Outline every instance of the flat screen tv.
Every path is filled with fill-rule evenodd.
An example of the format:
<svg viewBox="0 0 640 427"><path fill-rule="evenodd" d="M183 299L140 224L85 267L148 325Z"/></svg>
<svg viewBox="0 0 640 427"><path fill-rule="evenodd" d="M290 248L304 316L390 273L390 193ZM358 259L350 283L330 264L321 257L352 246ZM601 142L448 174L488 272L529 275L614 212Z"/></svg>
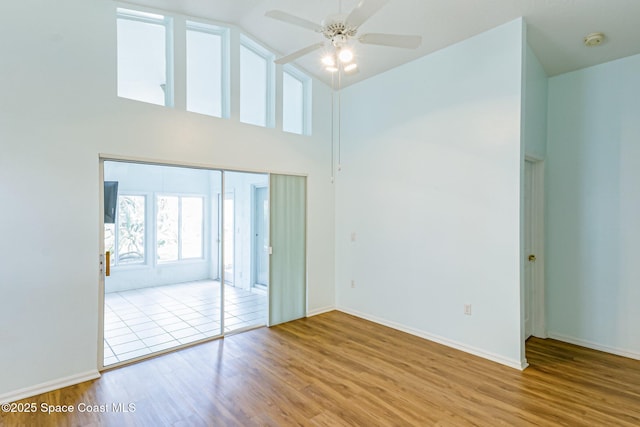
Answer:
<svg viewBox="0 0 640 427"><path fill-rule="evenodd" d="M104 181L104 224L115 224L117 203L118 189L118 181Z"/></svg>

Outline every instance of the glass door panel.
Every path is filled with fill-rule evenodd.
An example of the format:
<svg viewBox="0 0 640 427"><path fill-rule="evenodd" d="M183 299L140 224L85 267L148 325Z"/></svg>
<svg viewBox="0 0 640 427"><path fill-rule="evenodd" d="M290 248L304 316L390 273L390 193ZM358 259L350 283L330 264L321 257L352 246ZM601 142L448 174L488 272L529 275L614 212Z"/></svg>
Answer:
<svg viewBox="0 0 640 427"><path fill-rule="evenodd" d="M103 204L105 208L103 253L110 252L110 274L104 277L104 321L103 336L104 354L103 365L108 366L137 359L175 347L222 335L222 288L218 274L220 247L218 235L219 213L218 195L222 190L222 173L218 171L114 161L103 161L105 187Z"/></svg>
<svg viewBox="0 0 640 427"><path fill-rule="evenodd" d="M224 195L223 199L224 225L224 250L223 259L225 283L224 294L224 333L232 332L266 324L267 318L267 281L261 286L256 286L256 253L256 213L260 211L256 207L256 188L265 188L265 198L268 185L268 175L262 174L235 172L224 172ZM268 210L267 213L262 212L261 222L266 214L268 224ZM263 207L268 200L261 201ZM265 250L264 241L260 247ZM267 231L263 230L259 232L263 234Z"/></svg>

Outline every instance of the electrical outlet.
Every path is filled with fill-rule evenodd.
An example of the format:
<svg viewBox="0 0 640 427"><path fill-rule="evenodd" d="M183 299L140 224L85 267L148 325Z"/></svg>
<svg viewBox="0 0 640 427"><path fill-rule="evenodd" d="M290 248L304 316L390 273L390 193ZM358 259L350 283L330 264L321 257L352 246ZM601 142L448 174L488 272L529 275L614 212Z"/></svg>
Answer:
<svg viewBox="0 0 640 427"><path fill-rule="evenodd" d="M355 242L356 240L356 234L357 233L353 232L351 234L351 242Z"/></svg>
<svg viewBox="0 0 640 427"><path fill-rule="evenodd" d="M464 314L470 316L472 313L472 305L470 304L465 304L464 307Z"/></svg>
<svg viewBox="0 0 640 427"><path fill-rule="evenodd" d="M356 287L355 280L351 280L351 288L355 288Z"/></svg>

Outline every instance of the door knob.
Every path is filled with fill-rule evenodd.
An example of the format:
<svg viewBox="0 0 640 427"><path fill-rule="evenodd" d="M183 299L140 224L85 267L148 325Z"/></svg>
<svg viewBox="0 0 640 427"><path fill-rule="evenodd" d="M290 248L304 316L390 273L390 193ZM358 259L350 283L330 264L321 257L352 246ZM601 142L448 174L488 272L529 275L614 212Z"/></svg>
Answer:
<svg viewBox="0 0 640 427"><path fill-rule="evenodd" d="M530 254L528 257L528 260L531 262L535 262L536 260L536 256L534 254Z"/></svg>

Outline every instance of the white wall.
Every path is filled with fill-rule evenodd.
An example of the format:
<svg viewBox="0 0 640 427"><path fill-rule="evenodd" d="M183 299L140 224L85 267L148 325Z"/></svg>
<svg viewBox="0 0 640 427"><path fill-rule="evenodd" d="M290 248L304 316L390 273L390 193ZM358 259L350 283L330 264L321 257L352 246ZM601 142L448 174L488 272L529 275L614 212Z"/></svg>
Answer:
<svg viewBox="0 0 640 427"><path fill-rule="evenodd" d="M519 368L525 360L521 350L520 319L520 214L521 116L523 21L517 20L348 88L343 92L342 171L337 177L336 198L336 297L338 308ZM463 315L463 306L472 303L472 316ZM357 240L351 243L352 232Z"/></svg>
<svg viewBox="0 0 640 427"><path fill-rule="evenodd" d="M0 1L0 78L4 84L0 102L0 226L0 356L0 401L94 375L98 362L98 308L99 199L99 153L230 168L308 174L309 196L308 227L308 294L310 311L334 305L333 215L334 201L329 176L330 90L314 80L314 136L307 137L241 124L235 120L224 120L123 99L116 98L116 63L115 4L112 0Z"/></svg>
<svg viewBox="0 0 640 427"><path fill-rule="evenodd" d="M638 190L640 179L640 54L619 60L551 78L549 82L549 102L547 162L546 263L548 329L550 336L603 350L640 358L640 309L637 304L640 299L640 194Z"/></svg>

